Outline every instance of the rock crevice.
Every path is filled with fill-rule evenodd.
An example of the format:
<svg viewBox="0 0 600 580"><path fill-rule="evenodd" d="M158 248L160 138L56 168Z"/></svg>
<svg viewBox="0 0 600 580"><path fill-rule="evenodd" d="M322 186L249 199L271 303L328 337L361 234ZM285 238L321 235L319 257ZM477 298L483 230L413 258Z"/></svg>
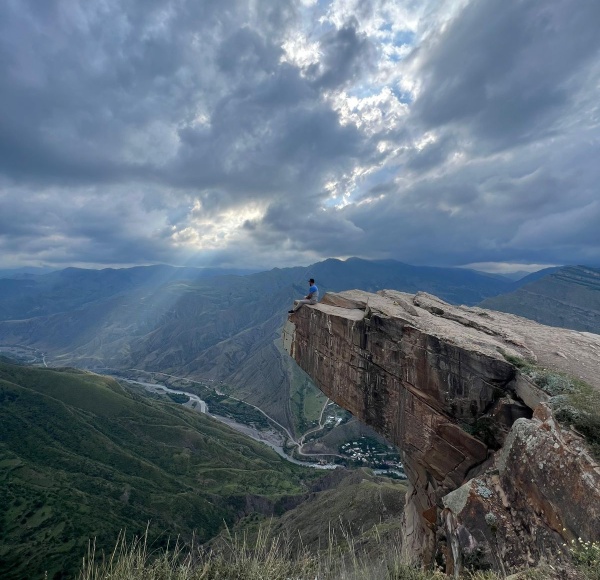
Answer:
<svg viewBox="0 0 600 580"><path fill-rule="evenodd" d="M547 327L511 315L474 308L456 307L424 293L413 295L387 290L374 294L354 290L338 294L326 294L320 304L301 308L287 320L284 330L284 346L326 395L400 447L411 487L404 515L405 542L427 562L442 557L451 571L458 571L464 558L477 549L483 559L499 571L522 566L542 557L542 550L561 551L564 540L583 529L586 539L600 536L600 519L590 527L562 514L563 504L554 494L538 492L543 469L529 469L524 461L535 437L546 466L561 470L567 462L555 459L556 449L567 449L578 438L566 440L544 403L549 397L519 373L511 360L521 358L580 377L598 387L600 336ZM600 490L592 459L578 451L578 476L594 480L595 491ZM582 502L600 501L599 493ZM570 513L582 514L574 506Z"/></svg>

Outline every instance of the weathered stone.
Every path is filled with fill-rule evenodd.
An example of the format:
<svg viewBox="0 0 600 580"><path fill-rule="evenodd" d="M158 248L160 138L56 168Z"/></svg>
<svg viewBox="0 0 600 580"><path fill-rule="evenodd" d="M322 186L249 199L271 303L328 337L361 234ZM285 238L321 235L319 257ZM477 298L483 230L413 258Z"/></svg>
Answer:
<svg viewBox="0 0 600 580"><path fill-rule="evenodd" d="M598 354L600 336L546 327L510 314L453 306L423 292L414 296L386 289L377 294L355 291L326 295L322 304L302 308L289 318L283 333L287 350L327 396L374 428L401 449L410 484L404 516L405 541L428 562L442 550L448 557L448 570L458 571L464 559L477 557L501 572L539 559L544 547L559 551L560 542L576 531L583 531L587 540L600 537L598 526L583 522L585 509L599 520L600 498L597 469L589 457L572 449L580 449L571 435L566 436L538 405L548 397L518 373L510 357L526 358L548 368L567 372L597 386L600 381ZM561 465L571 470L569 484L581 499L587 491L590 500L562 509L569 491L562 484L552 493L552 478L560 478ZM554 468L544 481L544 465ZM539 459L554 454L557 462ZM530 420L532 410L538 406L538 415ZM490 455L504 443L495 459ZM556 530L562 524L569 532ZM565 450L556 456L555 449Z"/></svg>
<svg viewBox="0 0 600 580"><path fill-rule="evenodd" d="M535 409L540 403L549 401L549 396L536 386L524 376L518 374L515 386L515 394L521 401L531 409Z"/></svg>
<svg viewBox="0 0 600 580"><path fill-rule="evenodd" d="M327 305L339 307L347 309L359 309L363 311L367 308L367 301L363 300L352 300L344 297L338 294L328 293L323 297L320 303L322 305Z"/></svg>
<svg viewBox="0 0 600 580"><path fill-rule="evenodd" d="M600 538L600 468L586 451L582 440L574 434L561 428L553 418L549 407L543 404L532 420L519 419L515 422L503 449L498 453L493 467L443 498L443 503L455 517L447 522L450 527L459 525L475 538L480 552L489 565L497 569L515 570L551 557L559 559L566 554L566 545L574 538L582 538L589 542ZM449 528L448 536L455 532ZM480 493L487 489L491 493Z"/></svg>
<svg viewBox="0 0 600 580"><path fill-rule="evenodd" d="M518 418L532 418L532 410L527 405L510 397L503 397L497 401L487 415L478 420L476 424L476 431L475 435L486 443L489 448L496 450L502 446L512 426Z"/></svg>

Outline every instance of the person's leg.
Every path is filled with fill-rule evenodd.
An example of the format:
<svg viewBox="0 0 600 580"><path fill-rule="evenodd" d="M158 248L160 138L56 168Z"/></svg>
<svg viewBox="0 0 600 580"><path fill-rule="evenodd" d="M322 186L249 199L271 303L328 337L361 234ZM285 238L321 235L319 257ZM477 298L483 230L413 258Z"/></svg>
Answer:
<svg viewBox="0 0 600 580"><path fill-rule="evenodd" d="M298 310L303 304L307 304L311 303L311 301L307 299L302 299L298 300L294 300L294 306L292 310L289 312L294 312Z"/></svg>

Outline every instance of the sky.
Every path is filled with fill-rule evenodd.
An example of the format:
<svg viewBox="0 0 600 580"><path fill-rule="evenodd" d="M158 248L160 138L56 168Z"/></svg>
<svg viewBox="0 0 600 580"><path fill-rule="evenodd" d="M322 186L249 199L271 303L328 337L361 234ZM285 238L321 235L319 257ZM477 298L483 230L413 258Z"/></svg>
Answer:
<svg viewBox="0 0 600 580"><path fill-rule="evenodd" d="M600 264L600 4L596 0L227 0L5 0L0 3L0 266L100 267L158 263L179 265L265 268L308 264L330 257L398 260L421 265L477 267L491 271L532 270L552 264Z"/></svg>

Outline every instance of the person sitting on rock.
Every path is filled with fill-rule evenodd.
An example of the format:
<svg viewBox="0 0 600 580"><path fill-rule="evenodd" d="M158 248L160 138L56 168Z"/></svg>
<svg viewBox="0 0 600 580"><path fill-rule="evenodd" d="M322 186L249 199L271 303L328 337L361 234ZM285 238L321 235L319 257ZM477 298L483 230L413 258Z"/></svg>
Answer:
<svg viewBox="0 0 600 580"><path fill-rule="evenodd" d="M299 309L303 304L311 304L313 305L317 303L319 299L319 292L318 288L315 284L315 280L311 278L309 281L309 293L302 299L294 300L294 305L293 309L289 310L288 313L293 313Z"/></svg>

